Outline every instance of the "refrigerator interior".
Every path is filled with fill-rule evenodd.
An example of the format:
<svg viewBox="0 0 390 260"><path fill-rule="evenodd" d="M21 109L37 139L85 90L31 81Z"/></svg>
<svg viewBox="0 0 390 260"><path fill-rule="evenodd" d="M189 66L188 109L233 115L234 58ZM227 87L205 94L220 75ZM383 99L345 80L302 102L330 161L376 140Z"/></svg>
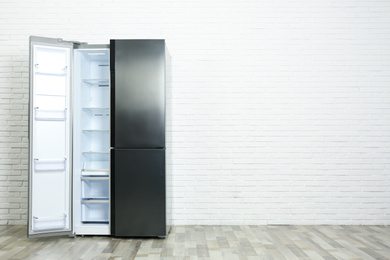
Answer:
<svg viewBox="0 0 390 260"><path fill-rule="evenodd" d="M31 77L32 81L30 116L31 139L30 152L31 159L30 170L30 194L31 198L29 208L29 235L70 230L71 225L69 216L71 212L70 203L70 178L69 145L70 135L69 104L70 78L69 67L69 57L70 49L41 45L35 45L32 49Z"/></svg>
<svg viewBox="0 0 390 260"><path fill-rule="evenodd" d="M73 218L75 234L110 234L109 224L110 220L110 203L109 193L110 159L109 155L110 143L109 133L110 129L110 117L109 108L110 104L109 71L109 48L92 48L90 49L78 49L74 50L74 84L73 95L74 99L73 152L73 209L74 213Z"/></svg>

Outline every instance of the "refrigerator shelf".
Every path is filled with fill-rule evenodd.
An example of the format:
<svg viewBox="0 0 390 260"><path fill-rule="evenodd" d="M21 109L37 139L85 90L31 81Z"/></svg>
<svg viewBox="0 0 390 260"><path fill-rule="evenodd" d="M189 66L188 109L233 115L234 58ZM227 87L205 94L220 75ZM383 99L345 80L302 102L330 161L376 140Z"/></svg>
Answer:
<svg viewBox="0 0 390 260"><path fill-rule="evenodd" d="M101 203L99 204L105 203L109 203L109 197L82 197L81 199L83 204L84 203Z"/></svg>
<svg viewBox="0 0 390 260"><path fill-rule="evenodd" d="M109 202L109 198L105 197L106 198L84 198L80 201L84 204L108 204Z"/></svg>
<svg viewBox="0 0 390 260"><path fill-rule="evenodd" d="M108 117L110 116L109 109L107 108L83 108L83 111L88 112L90 117Z"/></svg>
<svg viewBox="0 0 390 260"><path fill-rule="evenodd" d="M109 107L85 107L81 109L86 112L92 113L96 114L94 113L105 114L107 116L109 116Z"/></svg>
<svg viewBox="0 0 390 260"><path fill-rule="evenodd" d="M94 176L93 177L91 176L89 177L81 177L81 180L85 181L94 180L100 181L101 180L109 180L109 177L107 176L96 176L98 177Z"/></svg>
<svg viewBox="0 0 390 260"><path fill-rule="evenodd" d="M82 132L87 133L109 133L109 130L103 130L89 129L84 129L86 130L82 130Z"/></svg>
<svg viewBox="0 0 390 260"><path fill-rule="evenodd" d="M109 87L109 79L83 79L83 82L86 83L90 85L102 87Z"/></svg>
<svg viewBox="0 0 390 260"><path fill-rule="evenodd" d="M81 222L84 224L106 224L104 225L109 224L109 221L94 221L90 220L86 221L85 220Z"/></svg>
<svg viewBox="0 0 390 260"><path fill-rule="evenodd" d="M100 176L104 177L105 176L109 176L110 169L84 169L81 171L81 175L84 176Z"/></svg>

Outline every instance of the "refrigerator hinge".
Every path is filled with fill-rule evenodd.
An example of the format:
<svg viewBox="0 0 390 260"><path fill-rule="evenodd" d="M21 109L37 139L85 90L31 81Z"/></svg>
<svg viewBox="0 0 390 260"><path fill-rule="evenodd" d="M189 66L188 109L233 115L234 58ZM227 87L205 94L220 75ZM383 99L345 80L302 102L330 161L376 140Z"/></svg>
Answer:
<svg viewBox="0 0 390 260"><path fill-rule="evenodd" d="M63 43L72 43L76 45L80 45L87 44L87 42L72 41L63 40L62 38L58 38L58 42Z"/></svg>

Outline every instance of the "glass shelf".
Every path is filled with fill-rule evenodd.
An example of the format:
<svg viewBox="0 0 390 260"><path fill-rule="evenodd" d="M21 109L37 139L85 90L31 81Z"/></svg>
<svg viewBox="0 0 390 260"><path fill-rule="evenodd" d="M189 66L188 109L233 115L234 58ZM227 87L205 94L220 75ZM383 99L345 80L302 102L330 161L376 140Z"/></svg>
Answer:
<svg viewBox="0 0 390 260"><path fill-rule="evenodd" d="M95 85L101 87L109 87L109 79L83 79L83 82L88 84L91 85Z"/></svg>
<svg viewBox="0 0 390 260"><path fill-rule="evenodd" d="M86 107L82 108L83 111L90 112L102 112L104 113L109 112L109 107Z"/></svg>
<svg viewBox="0 0 390 260"><path fill-rule="evenodd" d="M85 129L87 130L82 130L82 132L87 133L109 133L109 130L101 130L89 129Z"/></svg>
<svg viewBox="0 0 390 260"><path fill-rule="evenodd" d="M93 204L91 203L98 204L109 203L109 198L83 198L82 201L82 203L89 204Z"/></svg>
<svg viewBox="0 0 390 260"><path fill-rule="evenodd" d="M109 176L110 169L84 169L81 171L81 175L84 176L94 176L105 177Z"/></svg>
<svg viewBox="0 0 390 260"><path fill-rule="evenodd" d="M84 177L85 176L81 177L81 180L86 181L97 180L95 181L105 180L109 180L109 177L107 176L90 176Z"/></svg>
<svg viewBox="0 0 390 260"><path fill-rule="evenodd" d="M108 107L86 107L81 109L88 114L89 112L89 116L102 117L108 117L110 116L109 109Z"/></svg>

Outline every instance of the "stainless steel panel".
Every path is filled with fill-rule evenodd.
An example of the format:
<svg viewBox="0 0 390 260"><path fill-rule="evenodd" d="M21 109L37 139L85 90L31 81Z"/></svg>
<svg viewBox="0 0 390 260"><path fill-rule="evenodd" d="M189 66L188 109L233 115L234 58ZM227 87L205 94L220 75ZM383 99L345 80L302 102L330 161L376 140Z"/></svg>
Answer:
<svg viewBox="0 0 390 260"><path fill-rule="evenodd" d="M165 40L111 40L110 48L111 48L111 108L111 146L117 148L165 148Z"/></svg>
<svg viewBox="0 0 390 260"><path fill-rule="evenodd" d="M114 168L113 181L114 188L113 192L112 209L112 221L111 226L113 235L118 236L134 237L141 236L154 236L165 237L167 234L166 209L165 162L165 149L114 149L112 157L112 164Z"/></svg>

